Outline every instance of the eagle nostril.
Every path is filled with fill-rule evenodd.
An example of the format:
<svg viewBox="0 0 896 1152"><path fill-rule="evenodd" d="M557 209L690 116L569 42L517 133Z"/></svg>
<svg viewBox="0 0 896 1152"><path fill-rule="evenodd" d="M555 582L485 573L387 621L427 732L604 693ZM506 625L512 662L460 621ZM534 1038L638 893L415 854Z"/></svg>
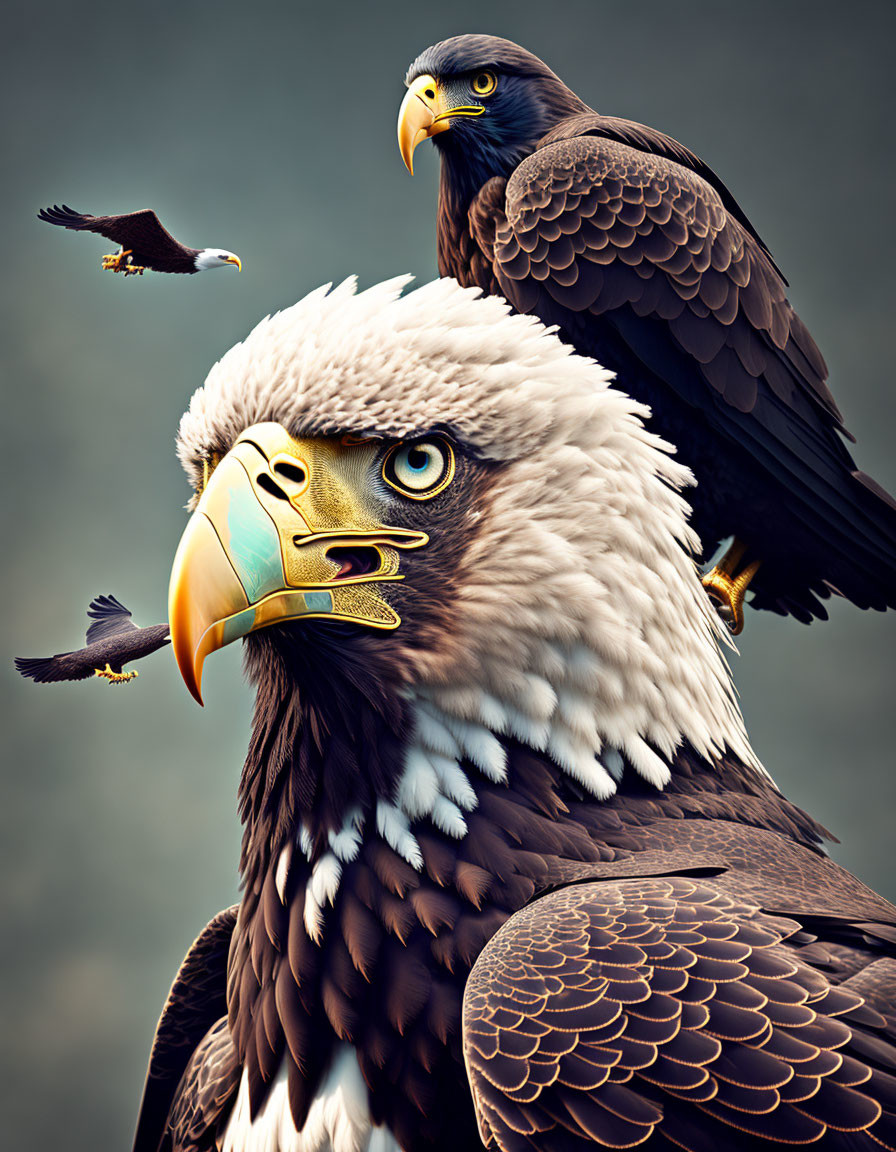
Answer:
<svg viewBox="0 0 896 1152"><path fill-rule="evenodd" d="M303 467L283 461L273 464L273 471L283 478L295 484L304 485L307 479L307 473Z"/></svg>
<svg viewBox="0 0 896 1152"><path fill-rule="evenodd" d="M266 471L258 474L256 481L259 487L275 498L289 501L289 497L286 493Z"/></svg>

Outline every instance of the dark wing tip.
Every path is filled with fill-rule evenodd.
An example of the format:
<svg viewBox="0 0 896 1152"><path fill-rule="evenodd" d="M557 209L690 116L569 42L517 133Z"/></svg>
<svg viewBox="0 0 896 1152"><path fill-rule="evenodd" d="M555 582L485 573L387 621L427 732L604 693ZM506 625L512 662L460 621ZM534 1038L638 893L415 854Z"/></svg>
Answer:
<svg viewBox="0 0 896 1152"><path fill-rule="evenodd" d="M852 477L864 488L875 496L892 510L896 510L896 499L889 493L876 481L872 477L860 470L852 470Z"/></svg>
<svg viewBox="0 0 896 1152"><path fill-rule="evenodd" d="M101 594L93 599L88 606L87 613L90 617L96 619L114 615L125 614L130 618L131 612L112 594Z"/></svg>
<svg viewBox="0 0 896 1152"><path fill-rule="evenodd" d="M86 636L88 645L98 640L110 638L125 631L129 631L136 628L131 619L131 612L116 598L111 594L98 596L91 601L87 610L88 617L95 622L88 627Z"/></svg>
<svg viewBox="0 0 896 1152"><path fill-rule="evenodd" d="M55 679L53 675L54 667L54 657L40 658L29 658L15 657L14 661L15 667L23 677L30 678L39 683L45 683Z"/></svg>
<svg viewBox="0 0 896 1152"><path fill-rule="evenodd" d="M65 204L61 206L54 204L52 207L40 210L37 215L40 220L56 225L76 229L85 228L95 217L80 213Z"/></svg>

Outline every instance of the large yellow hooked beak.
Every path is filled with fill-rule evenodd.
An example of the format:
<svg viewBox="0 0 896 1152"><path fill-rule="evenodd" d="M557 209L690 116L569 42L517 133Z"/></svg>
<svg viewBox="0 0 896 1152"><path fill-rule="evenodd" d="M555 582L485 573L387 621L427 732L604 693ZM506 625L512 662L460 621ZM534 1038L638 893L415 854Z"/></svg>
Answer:
<svg viewBox="0 0 896 1152"><path fill-rule="evenodd" d="M450 118L454 116L476 116L484 112L484 106L476 104L449 106L444 91L432 76L426 74L418 77L411 83L400 107L397 126L399 148L404 162L409 172L413 175L413 153L419 143L426 139L450 128Z"/></svg>
<svg viewBox="0 0 896 1152"><path fill-rule="evenodd" d="M401 620L382 592L384 585L402 580L399 551L427 544L427 534L381 524L375 512L367 479L380 450L378 444L334 437L293 439L279 423L261 423L246 430L212 473L178 547L173 566L169 592L169 622L174 653L187 687L201 704L201 675L207 654L267 625L294 618L337 619L384 630L397 628Z"/></svg>

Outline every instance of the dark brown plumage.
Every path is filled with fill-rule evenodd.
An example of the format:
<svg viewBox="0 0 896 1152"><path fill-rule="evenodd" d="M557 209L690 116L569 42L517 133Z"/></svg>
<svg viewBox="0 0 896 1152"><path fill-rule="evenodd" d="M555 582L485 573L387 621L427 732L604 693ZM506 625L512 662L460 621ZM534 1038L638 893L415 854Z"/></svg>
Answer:
<svg viewBox="0 0 896 1152"><path fill-rule="evenodd" d="M104 258L103 269L127 273L148 269L159 272L179 274L192 274L219 263L240 265L238 258L225 250L189 248L176 240L162 225L154 211L146 210L112 216L92 216L79 213L66 205L54 206L48 209L41 209L37 216L43 221L72 230L96 233L120 245L122 252Z"/></svg>
<svg viewBox="0 0 896 1152"><path fill-rule="evenodd" d="M123 673L123 666L149 655L170 642L168 624L162 624L140 628L132 622L130 611L113 596L100 595L90 603L86 614L94 621L86 632L87 646L82 649L45 658L15 658L15 666L22 675L40 683L85 679L94 676L101 676L115 682L123 682L135 676L137 672Z"/></svg>
<svg viewBox="0 0 896 1152"><path fill-rule="evenodd" d="M742 562L762 560L751 586L754 605L808 621L827 616L821 600L837 591L865 609L896 605L896 504L875 482L857 468L842 439L849 436L826 382L828 370L814 341L788 301L785 280L746 215L714 172L683 145L652 128L594 112L536 57L508 41L486 36L458 36L424 51L408 71L408 81L434 76L444 104L482 104L482 115L452 117L433 139L443 158L438 215L439 272L504 296L515 308L559 327L564 339L618 373L619 386L652 408L652 427L674 445L699 482L689 498L706 560L721 540L734 536L748 545ZM486 68L498 81L492 94L478 100L470 84Z"/></svg>
<svg viewBox="0 0 896 1152"><path fill-rule="evenodd" d="M296 851L282 900L274 877L280 842L274 817L243 794L246 823L245 893L235 925L232 909L210 925L184 963L162 1018L150 1066L135 1151L208 1149L227 1123L243 1068L257 1110L282 1060L286 1063L294 1122L301 1128L330 1060L342 1039L354 1044L376 1116L409 1152L478 1147L468 1073L481 1131L501 1149L573 1150L646 1141L644 1148L754 1151L788 1141L827 1149L876 1150L892 1140L896 1095L896 1022L891 1018L896 910L816 850L823 830L773 789L731 763L712 772L683 752L668 791L656 794L627 770L619 794L601 806L586 801L547 758L515 744L507 784L477 784L479 804L460 843L434 829L418 835L425 866L417 873L377 836L365 838L356 861L345 868L327 932L318 946L303 930L303 906L312 867ZM259 777L250 755L242 786Z"/></svg>

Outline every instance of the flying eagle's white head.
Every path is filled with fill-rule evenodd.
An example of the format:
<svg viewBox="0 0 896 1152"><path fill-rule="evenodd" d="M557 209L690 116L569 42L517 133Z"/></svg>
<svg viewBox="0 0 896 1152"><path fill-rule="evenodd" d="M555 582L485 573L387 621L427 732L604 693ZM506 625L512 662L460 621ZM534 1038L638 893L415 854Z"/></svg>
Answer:
<svg viewBox="0 0 896 1152"><path fill-rule="evenodd" d="M241 270L241 261L237 255L229 251L215 248L206 248L197 252L194 261L195 271L202 271L232 265Z"/></svg>
<svg viewBox="0 0 896 1152"><path fill-rule="evenodd" d="M214 649L246 635L248 666L259 688L255 750L279 764L309 760L285 748L285 730L316 745L327 787L336 787L334 742L365 724L367 703L390 731L374 755L352 753L353 776L342 783L341 816L367 795L381 834L410 862L415 862L414 821L428 821L461 838L476 800L476 778L501 781L507 773L507 747L514 741L550 759L583 794L608 798L625 770L662 789L683 744L710 763L728 751L750 772L762 773L748 743L720 643L722 631L689 555L693 540L680 490L691 479L664 444L642 426L645 410L616 388L600 365L574 354L538 321L511 313L504 302L443 279L402 295L404 277L358 293L352 281L319 290L261 323L214 366L180 423L178 452L197 494L172 577L170 616L175 651L186 680L198 698L202 661ZM300 737L299 699L315 701L317 733ZM294 800L310 814L321 782L305 780Z"/></svg>

